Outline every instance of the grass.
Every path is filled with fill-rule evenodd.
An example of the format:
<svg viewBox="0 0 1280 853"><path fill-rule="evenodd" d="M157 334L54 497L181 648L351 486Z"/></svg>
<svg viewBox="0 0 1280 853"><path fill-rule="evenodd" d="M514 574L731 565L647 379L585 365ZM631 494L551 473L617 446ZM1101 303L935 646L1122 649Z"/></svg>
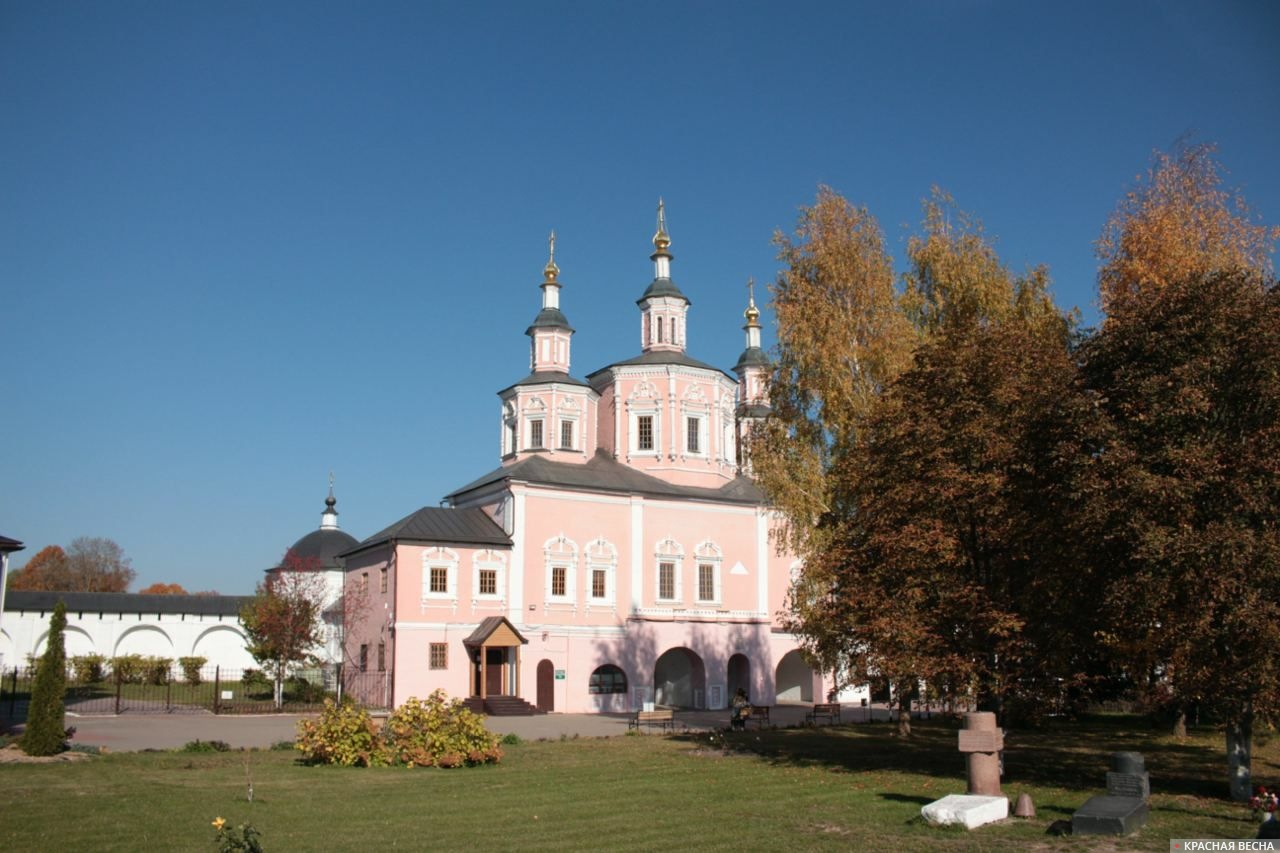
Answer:
<svg viewBox="0 0 1280 853"><path fill-rule="evenodd" d="M187 708L212 710L217 703L222 713L261 713L273 710L273 688L269 683L264 686L257 684L247 687L240 680L228 680L216 685L211 679L194 685L182 680L175 680L168 684L126 683L118 685L113 681L68 684L64 700L68 710L92 713L108 712L114 709L117 686L120 692L121 708L125 710L142 705L178 709ZM0 715L11 709L24 710L30 699L30 679L18 681L18 689L14 691L10 682L5 680L0 697ZM293 684L286 682L284 700L288 711L302 712L319 709L324 702L313 694L307 697L300 696ZM233 699L214 699L224 691L232 692Z"/></svg>
<svg viewBox="0 0 1280 853"><path fill-rule="evenodd" d="M1033 821L1014 820L969 832L928 827L918 818L920 806L947 793L964 792L963 767L954 727L940 720L919 724L908 742L895 738L892 726L846 726L709 735L645 736L509 744L501 765L467 769L355 769L300 766L288 752L117 754L72 763L0 766L0 789L6 792L5 818L0 822L0 849L212 850L214 816L256 825L268 850L460 849L547 850L651 849L960 850L1040 849L1045 850L1167 850L1169 837L1251 838L1257 828L1245 808L1225 801L1225 770L1220 735L1200 731L1184 742L1158 735L1137 719L1125 716L1013 734L1007 740L1005 794L1032 793L1038 814ZM1152 814L1144 831L1126 839L1050 838L1045 829L1104 788L1108 753L1122 749L1143 751L1152 777ZM1263 783L1280 779L1279 742L1258 745L1254 777ZM246 802L246 773L254 780L254 802Z"/></svg>

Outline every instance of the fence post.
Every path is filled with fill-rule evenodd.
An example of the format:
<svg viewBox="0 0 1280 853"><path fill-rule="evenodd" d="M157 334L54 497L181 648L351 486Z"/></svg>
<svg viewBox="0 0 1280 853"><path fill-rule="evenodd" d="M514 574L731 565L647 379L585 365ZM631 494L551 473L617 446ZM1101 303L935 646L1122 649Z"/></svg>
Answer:
<svg viewBox="0 0 1280 853"><path fill-rule="evenodd" d="M117 716L120 714L122 683L122 673L120 667L116 666L114 675L116 683L115 702L114 712Z"/></svg>
<svg viewBox="0 0 1280 853"><path fill-rule="evenodd" d="M213 711L216 716L220 713L220 666L215 666L214 698L213 707Z"/></svg>
<svg viewBox="0 0 1280 853"><path fill-rule="evenodd" d="M170 673L170 677L166 679L166 713L171 713L172 711L171 695L172 689L172 678Z"/></svg>

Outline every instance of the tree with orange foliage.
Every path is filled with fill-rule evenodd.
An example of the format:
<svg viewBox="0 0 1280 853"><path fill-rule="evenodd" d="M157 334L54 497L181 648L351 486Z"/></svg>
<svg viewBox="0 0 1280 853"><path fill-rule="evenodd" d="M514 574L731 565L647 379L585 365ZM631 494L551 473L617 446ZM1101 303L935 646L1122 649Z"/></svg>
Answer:
<svg viewBox="0 0 1280 853"><path fill-rule="evenodd" d="M255 597L241 609L240 618L249 638L247 649L258 662L272 667L275 685L274 695L276 707L281 707L283 698L283 683L289 666L311 660L313 650L323 639L321 612L325 591L323 574L318 571L319 557L301 557L289 548L278 569L270 572L264 582L259 585Z"/></svg>
<svg viewBox="0 0 1280 853"><path fill-rule="evenodd" d="M9 572L7 588L11 590L65 590L70 582L65 551L59 545L50 545L38 551L22 568Z"/></svg>
<svg viewBox="0 0 1280 853"><path fill-rule="evenodd" d="M1280 716L1280 669L1274 652L1280 643L1280 538L1275 522L1280 512L1280 380L1274 365L1280 346L1280 299L1269 258L1280 230L1253 222L1240 195L1222 190L1210 146L1198 146L1158 157L1147 183L1125 196L1099 240L1101 296L1108 313L1098 335L1083 349L1083 373L1107 429L1097 455L1091 499L1083 504L1094 525L1095 560L1109 575L1107 612L1114 619L1101 636L1138 684L1180 712L1194 702L1213 709L1225 723L1229 783L1233 799L1249 798L1253 722Z"/></svg>
<svg viewBox="0 0 1280 853"><path fill-rule="evenodd" d="M1259 224L1239 192L1224 190L1213 144L1183 145L1172 153L1157 153L1144 181L1128 192L1111 215L1095 247L1102 264L1099 274L1100 299L1108 322L1122 319L1134 311L1144 311L1155 293L1176 282L1185 282L1199 276L1236 269L1268 272L1280 227Z"/></svg>
<svg viewBox="0 0 1280 853"><path fill-rule="evenodd" d="M139 594L150 595L186 595L189 593L180 585L175 583L167 584L160 582L156 582L139 591Z"/></svg>
<svg viewBox="0 0 1280 853"><path fill-rule="evenodd" d="M39 552L21 569L10 573L9 589L19 590L83 592L126 592L136 574L120 546L111 539L95 537L76 537L65 551L56 545L46 547Z"/></svg>

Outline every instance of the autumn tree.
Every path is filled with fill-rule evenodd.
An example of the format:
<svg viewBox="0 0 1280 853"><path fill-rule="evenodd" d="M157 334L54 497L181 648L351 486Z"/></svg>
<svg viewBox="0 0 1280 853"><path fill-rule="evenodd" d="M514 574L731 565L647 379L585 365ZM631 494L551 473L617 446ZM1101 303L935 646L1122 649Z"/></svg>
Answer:
<svg viewBox="0 0 1280 853"><path fill-rule="evenodd" d="M249 639L247 649L258 662L272 669L275 684L274 699L277 708L283 704L283 684L289 666L314 659L314 649L323 641L323 628L320 611L324 601L325 588L318 557L301 557L290 549L285 555L279 568L272 571L258 587L255 597L242 608L240 618Z"/></svg>
<svg viewBox="0 0 1280 853"><path fill-rule="evenodd" d="M162 582L156 582L139 591L139 594L150 595L187 595L188 593L181 585L174 583L166 584Z"/></svg>
<svg viewBox="0 0 1280 853"><path fill-rule="evenodd" d="M24 752L33 756L48 756L64 751L67 747L64 698L66 675L65 641L66 609L63 600L58 600L51 615L50 626L45 645L36 673L24 732L20 744Z"/></svg>
<svg viewBox="0 0 1280 853"><path fill-rule="evenodd" d="M8 578L8 589L17 590L35 590L64 589L70 586L70 577L68 573L66 552L59 545L49 545L34 554L24 567L10 572Z"/></svg>
<svg viewBox="0 0 1280 853"><path fill-rule="evenodd" d="M81 592L125 592L136 574L120 546L111 539L94 537L77 537L65 551L57 546L49 546L39 552L22 569L11 573L10 589L25 590Z"/></svg>
<svg viewBox="0 0 1280 853"><path fill-rule="evenodd" d="M1216 271L1242 270L1268 271L1280 228L1258 223L1240 192L1224 189L1212 144L1183 145L1171 153L1157 153L1145 178L1126 194L1109 219L1098 242L1100 298L1108 323L1123 321L1145 309L1164 287Z"/></svg>
<svg viewBox="0 0 1280 853"><path fill-rule="evenodd" d="M770 380L771 413L751 437L753 473L784 521L781 542L806 561L790 603L791 616L811 657L839 678L844 669L845 635L827 607L835 579L829 561L819 559L830 546L834 523L843 516L844 484L832 473L859 443L862 426L884 386L908 364L915 335L897 305L892 265L878 221L864 208L858 208L826 186L820 187L814 206L801 208L794 236L778 232L773 240L786 267L771 288L778 338L775 367Z"/></svg>

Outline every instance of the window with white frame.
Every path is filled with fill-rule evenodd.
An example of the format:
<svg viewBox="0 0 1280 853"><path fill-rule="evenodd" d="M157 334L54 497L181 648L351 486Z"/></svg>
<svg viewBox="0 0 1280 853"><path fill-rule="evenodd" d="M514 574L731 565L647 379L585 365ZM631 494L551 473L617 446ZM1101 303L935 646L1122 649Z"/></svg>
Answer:
<svg viewBox="0 0 1280 853"><path fill-rule="evenodd" d="M617 550L611 543L599 537L586 546L587 582L587 597L590 604L609 604L615 602L615 592L617 557Z"/></svg>
<svg viewBox="0 0 1280 853"><path fill-rule="evenodd" d="M549 540L544 544L544 555L546 570L546 579L545 594L548 602L571 603L576 600L574 570L577 563L577 545L572 541L561 535Z"/></svg>
<svg viewBox="0 0 1280 853"><path fill-rule="evenodd" d="M500 599L504 598L505 582L505 558L503 554L492 550L478 552L473 556L472 579L474 596L479 599Z"/></svg>
<svg viewBox="0 0 1280 853"><path fill-rule="evenodd" d="M695 416L686 416L686 445L688 454L701 454L705 452L703 447L702 434L703 418Z"/></svg>
<svg viewBox="0 0 1280 853"><path fill-rule="evenodd" d="M701 604L718 604L721 600L721 576L722 552L716 544L706 540L695 548L696 576L696 600Z"/></svg>
<svg viewBox="0 0 1280 853"><path fill-rule="evenodd" d="M459 559L456 552L447 548L435 547L423 552L423 582L422 597L424 601L434 600L457 599L457 575Z"/></svg>
<svg viewBox="0 0 1280 853"><path fill-rule="evenodd" d="M529 421L529 449L541 449L545 447L544 436L544 420L541 418L531 418Z"/></svg>
<svg viewBox="0 0 1280 853"><path fill-rule="evenodd" d="M669 538L658 544L655 554L655 599L660 603L670 604L681 601L681 565L683 557L683 548L676 542Z"/></svg>
<svg viewBox="0 0 1280 853"><path fill-rule="evenodd" d="M562 419L560 423L560 440L559 449L564 450L574 450L575 422L570 419Z"/></svg>
<svg viewBox="0 0 1280 853"><path fill-rule="evenodd" d="M648 455L655 454L660 444L660 408L658 392L652 382L640 381L629 394L627 403L628 421L628 449L631 454Z"/></svg>
<svg viewBox="0 0 1280 853"><path fill-rule="evenodd" d="M651 415L639 415L636 419L636 449L639 451L652 451L655 449L654 438L654 417Z"/></svg>

